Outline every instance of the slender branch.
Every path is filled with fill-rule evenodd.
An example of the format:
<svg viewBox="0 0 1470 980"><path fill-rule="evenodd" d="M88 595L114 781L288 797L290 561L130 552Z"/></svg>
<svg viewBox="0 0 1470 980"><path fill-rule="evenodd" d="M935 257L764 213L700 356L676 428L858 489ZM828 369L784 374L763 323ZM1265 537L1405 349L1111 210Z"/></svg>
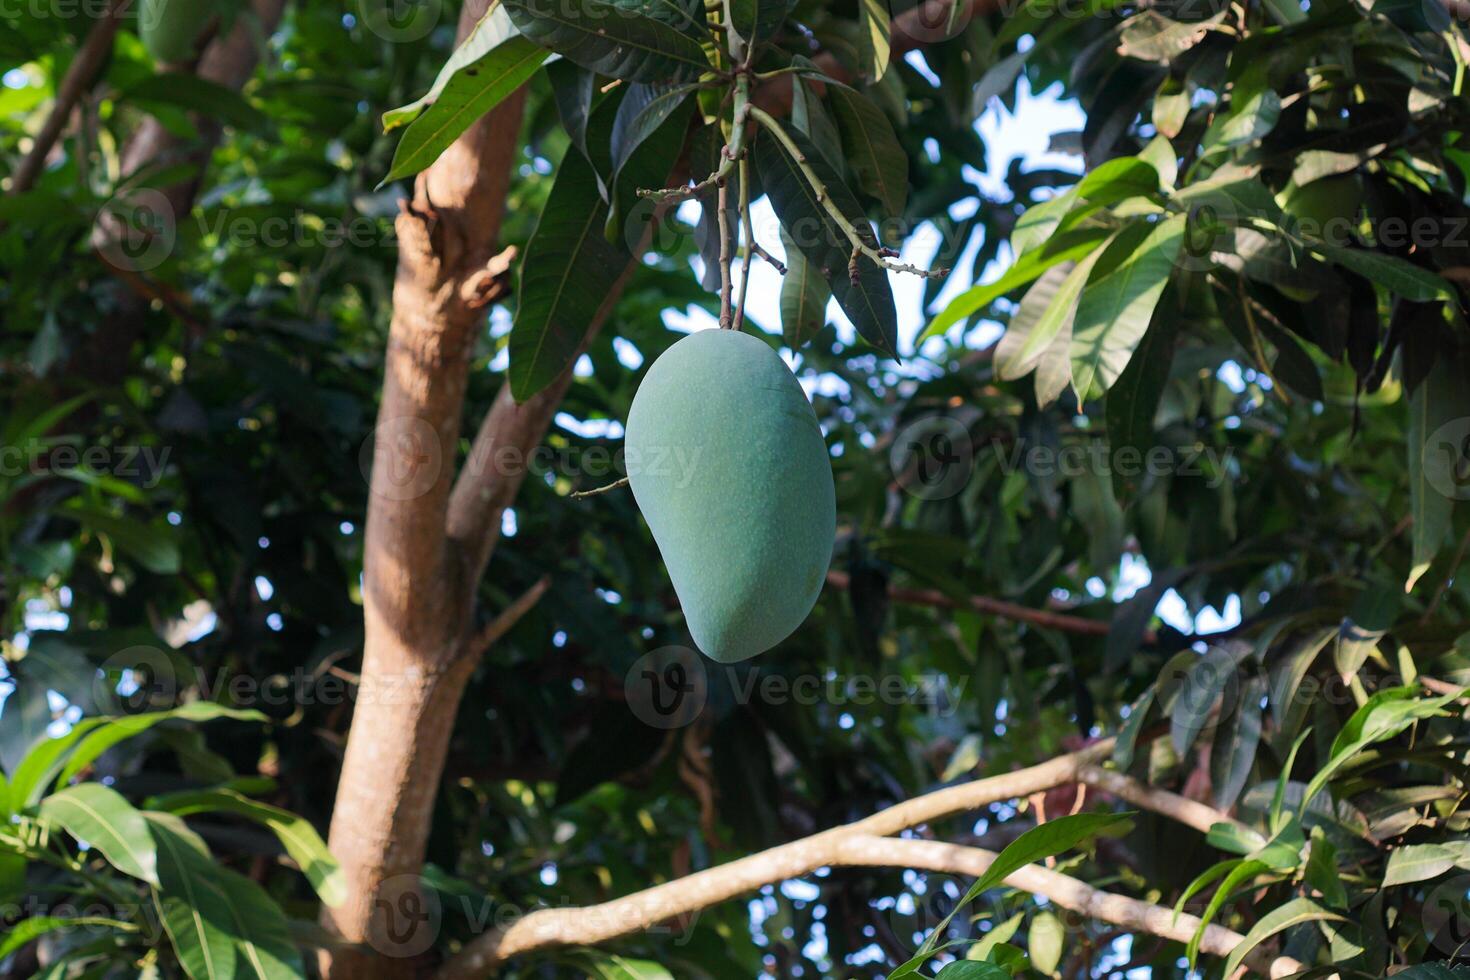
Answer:
<svg viewBox="0 0 1470 980"><path fill-rule="evenodd" d="M746 137L751 108L750 100L749 75L741 74L736 79L733 98L732 127L729 143L722 149L720 163L716 170L703 179L691 184L655 189L637 189L637 195L659 201L679 201L694 197L727 181L734 171L736 162L745 157Z"/></svg>
<svg viewBox="0 0 1470 980"><path fill-rule="evenodd" d="M628 477L624 477L609 484L589 490L573 492L568 495L570 499L582 499L603 494L620 488L629 485L630 481Z"/></svg>
<svg viewBox="0 0 1470 980"><path fill-rule="evenodd" d="M15 197L29 190L45 167L46 161L81 97L90 86L110 54L123 10L131 0L111 0L103 14L93 26L81 48L72 61L57 90L53 106L26 155L15 169L7 193Z"/></svg>
<svg viewBox="0 0 1470 980"><path fill-rule="evenodd" d="M732 312L731 251L731 231L728 218L728 180L721 180L719 184L716 204L718 228L720 238L719 259L719 268L721 280L719 325L721 329L730 329L734 326Z"/></svg>
<svg viewBox="0 0 1470 980"><path fill-rule="evenodd" d="M838 865L918 868L971 875L982 874L995 858L994 852L969 847L888 836L917 825L1073 782L1112 751L1112 739L1029 768L939 790L901 803L860 820L595 906L571 909L542 909L473 940L441 969L436 980L473 980L513 956L551 947L597 944L742 895L770 883L804 875L820 867ZM1199 919L1181 914L1176 920L1171 909L1103 892L1067 876L1028 866L1007 879L1008 883L1096 919L1186 942L1199 925ZM1210 927L1200 948L1217 955L1227 955L1243 937L1221 926ZM1251 964L1277 978L1301 969L1295 961L1256 954Z"/></svg>
<svg viewBox="0 0 1470 980"><path fill-rule="evenodd" d="M887 592L891 599L902 603L952 609L969 609L1011 620L1080 635L1107 636L1112 628L1110 623L1047 610L1038 610L1005 600L979 595L956 598L938 590L890 587ZM831 570L827 576L828 585L838 589L847 589L850 584L850 576L843 571ZM1145 643L1154 643L1157 637L1153 630L1146 630L1142 638Z"/></svg>
<svg viewBox="0 0 1470 980"><path fill-rule="evenodd" d="M755 255L759 257L771 265L780 275L785 276L788 270L786 264L777 259L766 250L759 242L752 239L751 247Z"/></svg>
<svg viewBox="0 0 1470 980"><path fill-rule="evenodd" d="M867 240L873 236L870 228L866 239L835 203L829 190L810 164L809 160L777 120L759 106L751 106L750 115L764 128L774 136L793 159L813 189L821 205L833 222L838 225L850 242L855 254L860 253L878 265L889 270L908 273L927 278L942 278L948 275L949 269L926 270L914 265L893 261L894 252Z"/></svg>
<svg viewBox="0 0 1470 980"><path fill-rule="evenodd" d="M1108 770L1096 765L1081 768L1080 778L1083 783L1112 794L1132 804L1169 817L1176 821L1207 834L1215 824L1224 823L1250 834L1255 834L1247 826L1225 813L1207 805L1147 784L1118 771Z"/></svg>
<svg viewBox="0 0 1470 980"><path fill-rule="evenodd" d="M748 160L742 156L738 166L740 199L739 205L741 224L744 230L743 261L740 291L735 315L734 330L742 330L751 275L752 257L752 246L754 242L754 227L750 212L749 185L750 174Z"/></svg>
<svg viewBox="0 0 1470 980"><path fill-rule="evenodd" d="M466 647L466 655L478 659L506 634L529 612L533 609L550 587L551 579L549 575L544 575L512 602L477 634L473 642Z"/></svg>

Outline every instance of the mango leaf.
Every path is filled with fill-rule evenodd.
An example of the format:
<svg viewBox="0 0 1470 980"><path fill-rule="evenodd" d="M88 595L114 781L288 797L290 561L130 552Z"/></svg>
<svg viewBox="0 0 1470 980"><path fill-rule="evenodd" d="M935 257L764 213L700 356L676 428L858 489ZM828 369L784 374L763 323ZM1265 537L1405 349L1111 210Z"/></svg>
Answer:
<svg viewBox="0 0 1470 980"><path fill-rule="evenodd" d="M980 961L965 960L947 964L936 975L936 980L1010 980L1012 974L998 964Z"/></svg>
<svg viewBox="0 0 1470 980"><path fill-rule="evenodd" d="M673 86L633 83L618 108L614 119L611 140L611 150L614 170L620 170L635 151L664 124L683 103L695 86L686 84Z"/></svg>
<svg viewBox="0 0 1470 980"><path fill-rule="evenodd" d="M1095 391L1106 391L1121 375L1146 332L1161 294L1173 271L1184 237L1186 217L1178 214L1156 224L1145 239L1100 280L1089 282L1083 293L1074 320L1071 352L1073 383L1079 402ZM1120 236L1108 250L1132 244Z"/></svg>
<svg viewBox="0 0 1470 980"><path fill-rule="evenodd" d="M1171 715L1171 734L1175 752L1182 756L1190 749L1207 722L1217 701L1236 672L1236 657L1224 647L1213 647L1190 666L1183 676L1178 696L1173 703Z"/></svg>
<svg viewBox="0 0 1470 980"><path fill-rule="evenodd" d="M613 954L591 954L584 962L595 980L673 980L672 974L663 966L653 961L632 959Z"/></svg>
<svg viewBox="0 0 1470 980"><path fill-rule="evenodd" d="M432 104L412 121L397 145L389 172L382 180L385 184L417 173L427 168L471 125L510 95L532 76L546 59L547 51L525 38L511 32L473 62L457 70L445 83ZM481 26L503 10L498 6ZM476 40L473 34L467 44Z"/></svg>
<svg viewBox="0 0 1470 980"><path fill-rule="evenodd" d="M584 154L588 154L586 138L595 90L596 74L569 61L559 59L546 65L546 73L561 122L573 142Z"/></svg>
<svg viewBox="0 0 1470 980"><path fill-rule="evenodd" d="M1030 207L1019 217L1010 237L1010 245L1015 255L1019 257L1045 243L1057 229L1061 222L1078 203L1077 188L1072 187L1054 197L1050 198Z"/></svg>
<svg viewBox="0 0 1470 980"><path fill-rule="evenodd" d="M85 783L56 792L42 801L39 811L41 817L62 827L73 837L94 847L118 870L155 886L159 884L157 855L154 842L142 814L117 792L98 783Z"/></svg>
<svg viewBox="0 0 1470 980"><path fill-rule="evenodd" d="M724 0L725 22L745 46L768 40L778 32L788 14L789 6L786 0Z"/></svg>
<svg viewBox="0 0 1470 980"><path fill-rule="evenodd" d="M381 118L382 129L386 132L409 124L438 99L450 81L465 68L476 67L503 43L518 34L505 9L497 2L482 16L466 39L458 45L441 68L429 90L414 102L384 112Z"/></svg>
<svg viewBox="0 0 1470 980"><path fill-rule="evenodd" d="M865 256L858 256L856 282L849 274L851 247L843 230L829 216L798 164L775 139L760 139L755 145L757 169L776 214L808 261L825 275L833 293L861 337L886 354L895 355L897 338L896 309L886 270ZM790 137L830 194L833 203L871 247L878 244L856 200L802 133L791 132Z"/></svg>
<svg viewBox="0 0 1470 980"><path fill-rule="evenodd" d="M137 927L127 922L99 916L32 916L18 922L0 938L0 962L41 936L58 931L79 928L127 931L136 931Z"/></svg>
<svg viewBox="0 0 1470 980"><path fill-rule="evenodd" d="M1411 531L1412 565L1404 587L1405 592L1411 591L1427 570L1449 535L1455 501L1444 490L1454 486L1453 470L1461 452L1460 445L1433 445L1436 436L1445 424L1470 412L1464 381L1451 358L1439 358L1408 401L1409 419L1407 445L1411 511L1413 522Z"/></svg>
<svg viewBox="0 0 1470 980"><path fill-rule="evenodd" d="M1066 932L1061 920L1052 912L1040 912L1033 919L1029 928L1027 938L1027 947L1032 966L1040 972L1049 975L1055 973L1063 955Z"/></svg>
<svg viewBox="0 0 1470 980"><path fill-rule="evenodd" d="M1307 898L1295 898L1267 913L1259 919L1242 940L1231 952L1227 958L1222 976L1232 976L1248 954L1269 937L1300 923L1317 920L1348 921L1343 917L1323 908Z"/></svg>
<svg viewBox="0 0 1470 980"><path fill-rule="evenodd" d="M1024 296L997 348L995 358L996 369L1002 380L1015 380L1035 369L1053 342L1073 321L1082 291L1103 248L1097 248L1075 264L1068 263L1048 268Z"/></svg>
<svg viewBox="0 0 1470 980"><path fill-rule="evenodd" d="M836 117L841 139L841 149L861 188L881 203L888 216L898 216L903 213L908 194L909 160L886 115L872 100L844 84L828 85L828 98Z"/></svg>
<svg viewBox="0 0 1470 980"><path fill-rule="evenodd" d="M1432 879L1456 866L1458 857L1455 852L1438 844L1427 844L1400 846L1390 851L1382 886L1385 888Z"/></svg>
<svg viewBox="0 0 1470 980"><path fill-rule="evenodd" d="M521 403L547 386L571 365L590 327L627 264L628 257L604 238L603 231L610 209L600 195L591 164L578 152L567 152L562 162L523 260L518 293L520 298L509 340L509 375L513 396Z"/></svg>
<svg viewBox="0 0 1470 980"><path fill-rule="evenodd" d="M256 710L231 708L211 701L197 701L167 711L146 713L114 719L105 719L102 725L87 736L67 758L65 767L60 772L58 782L64 785L111 747L147 730L160 722L175 720L203 722L225 717L237 720L264 723L267 719L265 715Z"/></svg>
<svg viewBox="0 0 1470 980"><path fill-rule="evenodd" d="M291 812L251 799L229 789L213 789L166 794L149 801L153 808L182 817L201 812L229 812L248 818L266 826L275 833L290 856L301 869L325 904L331 907L338 907L346 898L346 883L339 865L316 830L308 820Z"/></svg>
<svg viewBox="0 0 1470 980"><path fill-rule="evenodd" d="M1122 450L1129 450L1142 460L1154 445L1154 422L1163 393L1169 379L1179 322L1175 318L1163 317L1152 322L1129 363L1108 393L1104 406L1110 447L1115 455ZM1121 498L1140 489L1138 477L1121 466L1113 468L1112 476L1115 494Z"/></svg>
<svg viewBox="0 0 1470 980"><path fill-rule="evenodd" d="M797 75L792 82L792 96L791 125L801 132L822 154L825 161L835 171L843 173L848 165L844 155L842 137L838 130L836 122L822 100L815 93L810 82Z"/></svg>
<svg viewBox="0 0 1470 980"><path fill-rule="evenodd" d="M148 824L158 842L163 887L154 893L171 940L192 979L242 975L264 980L282 980L304 976L304 966L292 940L287 922L279 907L257 883L216 864L202 840L175 815L164 813L147 813Z"/></svg>
<svg viewBox="0 0 1470 980"><path fill-rule="evenodd" d="M502 0L514 24L527 38L596 73L627 81L687 81L711 69L702 45L709 40L700 5L674 0Z"/></svg>
<svg viewBox="0 0 1470 980"><path fill-rule="evenodd" d="M882 0L858 0L859 24L858 34L859 72L875 82L882 78L888 69L891 54L890 17L887 4Z"/></svg>
<svg viewBox="0 0 1470 980"><path fill-rule="evenodd" d="M1099 229L1080 229L1055 238L1044 248L1031 250L1023 254L995 281L974 286L952 299L942 312L936 315L920 336L919 341L941 334L951 326L989 307L994 300L1035 280L1048 269L1063 262L1080 260L1092 253L1108 233Z"/></svg>
<svg viewBox="0 0 1470 980"><path fill-rule="evenodd" d="M1320 250L1325 258L1411 301L1424 302L1435 300L1455 301L1456 293L1443 278L1432 272L1396 256L1324 243L1313 246Z"/></svg>
<svg viewBox="0 0 1470 980"><path fill-rule="evenodd" d="M1247 859L1234 863L1215 892L1200 918L1200 922L1186 947L1186 954L1189 963L1192 969L1197 961L1199 945L1208 926L1223 905L1232 895L1238 885L1270 870L1266 863L1256 860Z"/></svg>
<svg viewBox="0 0 1470 980"><path fill-rule="evenodd" d="M783 279L780 300L783 341L794 350L799 349L826 325L826 310L831 291L826 279L814 268L783 227L780 232L786 255L787 273Z"/></svg>
<svg viewBox="0 0 1470 980"><path fill-rule="evenodd" d="M1211 750L1211 774L1216 808L1230 810L1248 782L1260 742L1262 729L1262 703L1268 680L1262 675L1251 679L1241 689L1233 716L1220 722Z"/></svg>
<svg viewBox="0 0 1470 980"><path fill-rule="evenodd" d="M917 974L919 968L940 950L939 943L955 914L985 891L997 885L1010 875L1026 865L1063 852L1100 835L1120 832L1130 821L1131 813L1079 813L1048 821L1028 830L999 853L986 871L972 885L951 911L931 932L915 956L888 975L890 980L896 980Z"/></svg>
<svg viewBox="0 0 1470 980"><path fill-rule="evenodd" d="M1136 157L1123 157L1110 160L1100 165L1085 176L1075 187L1076 196L1095 205L1105 206L1136 197L1145 197L1158 194L1160 185L1159 174L1153 165Z"/></svg>

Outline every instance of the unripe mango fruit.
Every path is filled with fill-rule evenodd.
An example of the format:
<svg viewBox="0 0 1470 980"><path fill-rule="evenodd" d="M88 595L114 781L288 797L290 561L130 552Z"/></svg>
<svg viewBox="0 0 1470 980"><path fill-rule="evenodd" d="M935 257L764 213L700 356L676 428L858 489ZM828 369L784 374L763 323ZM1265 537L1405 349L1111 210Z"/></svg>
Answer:
<svg viewBox="0 0 1470 980"><path fill-rule="evenodd" d="M196 54L196 41L210 20L219 12L220 4L215 0L143 0L139 6L139 35L147 51L160 62L171 63L188 61Z"/></svg>
<svg viewBox="0 0 1470 980"><path fill-rule="evenodd" d="M835 532L835 493L829 456L814 410L790 369L764 341L738 331L710 329L689 335L666 350L649 369L634 398L626 426L626 460L632 491L657 543L697 646L714 660L730 664L766 651L790 635L810 613L822 588L831 559Z"/></svg>

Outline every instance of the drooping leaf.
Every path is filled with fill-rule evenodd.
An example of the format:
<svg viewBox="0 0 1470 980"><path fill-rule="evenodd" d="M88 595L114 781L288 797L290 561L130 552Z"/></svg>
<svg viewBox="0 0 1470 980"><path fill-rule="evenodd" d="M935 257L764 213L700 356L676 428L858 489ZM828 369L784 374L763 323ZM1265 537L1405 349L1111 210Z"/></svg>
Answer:
<svg viewBox="0 0 1470 980"><path fill-rule="evenodd" d="M1142 460L1155 444L1154 420L1169 376L1179 324L1175 318L1160 317L1153 320L1130 361L1107 394L1105 408L1110 449L1116 459L1123 452L1131 453ZM1140 490L1136 471L1120 465L1111 468L1115 493L1121 497Z"/></svg>
<svg viewBox="0 0 1470 980"><path fill-rule="evenodd" d="M909 161L886 115L871 99L844 85L828 85L828 98L836 116L841 138L841 148L861 188L881 203L888 216L902 216L908 195Z"/></svg>
<svg viewBox="0 0 1470 980"><path fill-rule="evenodd" d="M891 49L890 26L890 16L886 0L858 0L858 44L860 72L874 81L881 79L888 69Z"/></svg>
<svg viewBox="0 0 1470 980"><path fill-rule="evenodd" d="M1294 898L1282 905L1269 911L1257 921L1244 938L1227 957L1223 972L1223 976L1231 976L1250 953L1269 937L1303 922L1319 920L1346 921L1343 917L1323 908L1307 898Z"/></svg>
<svg viewBox="0 0 1470 980"><path fill-rule="evenodd" d="M785 20L789 7L787 0L723 0L727 24L736 34L744 45L767 41L777 33Z"/></svg>
<svg viewBox="0 0 1470 980"><path fill-rule="evenodd" d="M1440 358L1408 400L1407 464L1410 488L1412 565L1403 590L1410 592L1429 567L1448 537L1456 498L1452 495L1459 487L1458 468L1464 466L1462 434L1452 422L1470 414L1470 398L1467 394L1464 377L1455 369L1456 362L1451 358Z"/></svg>
<svg viewBox="0 0 1470 980"><path fill-rule="evenodd" d="M1261 738L1263 705L1267 682L1266 676L1256 676L1243 685L1231 717L1220 719L1211 751L1211 779L1216 807L1226 812L1232 807L1249 780Z"/></svg>
<svg viewBox="0 0 1470 980"><path fill-rule="evenodd" d="M513 23L527 38L596 73L628 81L688 81L711 69L702 44L709 39L702 17L702 6L682 0L502 0Z"/></svg>
<svg viewBox="0 0 1470 980"><path fill-rule="evenodd" d="M1137 157L1120 157L1105 162L1087 174L1076 186L1076 194L1078 198L1100 206L1109 205L1136 197L1147 197L1158 193L1160 184L1159 175L1153 165Z"/></svg>
<svg viewBox="0 0 1470 980"><path fill-rule="evenodd" d="M1319 247L1327 259L1411 301L1424 302L1441 299L1454 301L1456 294L1444 279L1432 272L1396 256L1324 243Z"/></svg>
<svg viewBox="0 0 1470 980"><path fill-rule="evenodd" d="M559 59L545 65L560 120L572 141L584 154L588 154L587 132L595 90L596 74L570 61Z"/></svg>
<svg viewBox="0 0 1470 980"><path fill-rule="evenodd" d="M682 104L694 87L690 85L663 86L644 83L633 83L619 105L613 124L611 140L612 158L614 170L620 170L635 151L661 127Z"/></svg>
<svg viewBox="0 0 1470 980"><path fill-rule="evenodd" d="M762 183L780 220L809 262L826 275L834 296L863 339L887 354L896 354L897 332L896 309L886 271L865 255L858 255L856 281L848 272L852 247L844 231L832 220L795 159L774 139L761 139L756 144L756 162ZM789 134L808 165L827 188L831 201L871 248L878 244L857 202L801 133Z"/></svg>
<svg viewBox="0 0 1470 980"><path fill-rule="evenodd" d="M827 280L816 270L782 226L780 233L785 250L787 271L782 283L780 306L784 342L794 350L803 346L825 326L827 304L832 292Z"/></svg>
<svg viewBox="0 0 1470 980"><path fill-rule="evenodd" d="M1455 852L1436 844L1402 845L1394 848L1390 851L1382 884L1384 888L1413 883L1435 878L1457 865L1457 856Z"/></svg>
<svg viewBox="0 0 1470 980"><path fill-rule="evenodd" d="M1044 974L1053 974L1061 961L1065 946L1066 931L1061 921L1055 914L1048 912L1040 912L1032 920L1027 932L1027 948L1033 967Z"/></svg>
<svg viewBox="0 0 1470 980"><path fill-rule="evenodd" d="M624 252L605 240L604 228L610 209L599 193L591 164L578 152L565 154L523 261L518 292L519 303L509 340L509 376L513 395L521 403L544 388L571 365L589 329L629 260Z"/></svg>
<svg viewBox="0 0 1470 980"><path fill-rule="evenodd" d="M548 57L545 49L518 34L502 6L498 4L486 15L446 65L430 92L417 102L384 115L385 129L409 124L395 150L393 160L384 183L407 177L426 169L474 123L526 82Z"/></svg>
<svg viewBox="0 0 1470 980"><path fill-rule="evenodd" d="M119 871L154 885L159 883L156 847L142 814L115 790L97 783L85 783L59 791L43 800L39 809L40 816L62 827L73 837L94 847Z"/></svg>
<svg viewBox="0 0 1470 980"><path fill-rule="evenodd" d="M1181 215L1164 219L1136 247L1101 279L1089 282L1081 297L1073 324L1072 357L1073 387L1081 401L1094 391L1107 391L1123 372L1151 322L1156 304L1173 271L1183 240L1186 218ZM1109 249L1133 244L1120 237Z"/></svg>
<svg viewBox="0 0 1470 980"><path fill-rule="evenodd" d="M274 832L292 859L296 862L326 905L337 908L346 898L346 882L339 865L314 827L305 818L287 811L249 798L229 789L211 789L168 794L150 801L154 808L182 817L201 812L225 812L237 814L262 824Z"/></svg>

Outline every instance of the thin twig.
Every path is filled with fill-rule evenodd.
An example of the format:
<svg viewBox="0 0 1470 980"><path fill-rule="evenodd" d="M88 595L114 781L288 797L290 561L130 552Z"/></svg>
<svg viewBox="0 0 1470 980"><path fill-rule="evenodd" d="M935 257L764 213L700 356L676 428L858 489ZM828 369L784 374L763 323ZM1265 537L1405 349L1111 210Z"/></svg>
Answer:
<svg viewBox="0 0 1470 980"><path fill-rule="evenodd" d="M630 481L626 476L610 484L588 490L574 492L569 494L569 499L581 499L598 495L612 491L628 485Z"/></svg>
<svg viewBox="0 0 1470 980"><path fill-rule="evenodd" d="M476 635L474 640L468 648L468 653L477 660L510 631L540 600L548 590L551 583L550 575L543 575L540 579L512 602Z"/></svg>
<svg viewBox="0 0 1470 980"><path fill-rule="evenodd" d="M747 158L742 157L738 166L740 200L739 204L741 225L744 230L742 275L738 303L735 313L734 330L742 330L751 275L752 257L752 246L754 242L754 225L751 217L749 197L749 167Z"/></svg>
<svg viewBox="0 0 1470 980"><path fill-rule="evenodd" d="M833 201L830 191L811 166L809 160L775 118L757 106L751 106L750 115L764 128L774 136L793 159L814 191L819 202L833 222L838 225L848 239L855 253L860 253L885 269L917 275L926 278L942 278L948 275L949 269L926 270L914 265L894 261L895 252L876 243L870 228L866 238Z"/></svg>
<svg viewBox="0 0 1470 980"><path fill-rule="evenodd" d="M720 238L719 259L719 268L721 280L719 325L720 329L730 329L734 326L732 310L731 251L731 233L728 217L728 180L722 179L718 184L718 191L716 204L718 229Z"/></svg>
<svg viewBox="0 0 1470 980"><path fill-rule="evenodd" d="M757 241L752 240L751 244L754 254L773 266L773 267L780 275L785 276L788 271L787 266L781 261L777 259L772 255Z"/></svg>
<svg viewBox="0 0 1470 980"><path fill-rule="evenodd" d="M14 170L7 194L16 196L29 190L45 167L46 161L82 95L92 83L111 51L122 13L129 0L112 0L101 18L95 23L58 87L52 108L26 155Z"/></svg>

